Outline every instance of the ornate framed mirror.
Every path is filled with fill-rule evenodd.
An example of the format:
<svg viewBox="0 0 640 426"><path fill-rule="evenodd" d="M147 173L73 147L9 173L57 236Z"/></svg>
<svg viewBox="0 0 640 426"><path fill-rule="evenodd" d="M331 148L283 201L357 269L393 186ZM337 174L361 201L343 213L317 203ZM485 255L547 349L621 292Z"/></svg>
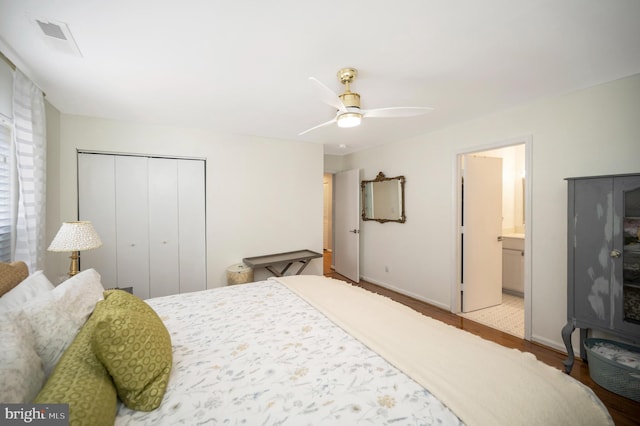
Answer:
<svg viewBox="0 0 640 426"><path fill-rule="evenodd" d="M380 171L374 180L363 180L361 183L362 219L366 221L372 220L380 223L391 222L397 222L402 223L406 222L405 209L404 190L405 176L387 177Z"/></svg>

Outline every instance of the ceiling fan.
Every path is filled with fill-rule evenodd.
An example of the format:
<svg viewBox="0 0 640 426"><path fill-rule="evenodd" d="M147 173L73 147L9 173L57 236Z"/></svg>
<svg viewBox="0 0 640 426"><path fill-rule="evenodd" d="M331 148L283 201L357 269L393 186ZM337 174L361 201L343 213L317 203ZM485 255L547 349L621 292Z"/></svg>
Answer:
<svg viewBox="0 0 640 426"><path fill-rule="evenodd" d="M337 76L339 80L345 87L345 92L338 95L314 77L309 77L317 89L322 101L337 109L336 117L328 121L303 131L298 135L302 135L319 128L336 123L338 127L345 128L359 126L363 118L386 118L409 117L425 114L433 110L433 108L425 107L390 107L365 110L360 108L360 94L350 91L350 85L357 76L357 70L353 68L343 68L338 71Z"/></svg>

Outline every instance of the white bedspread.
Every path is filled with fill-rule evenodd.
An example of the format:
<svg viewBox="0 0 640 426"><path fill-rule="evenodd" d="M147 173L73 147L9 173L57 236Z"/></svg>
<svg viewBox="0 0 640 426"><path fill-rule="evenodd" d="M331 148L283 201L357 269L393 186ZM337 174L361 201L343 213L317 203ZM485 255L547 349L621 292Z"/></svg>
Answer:
<svg viewBox="0 0 640 426"><path fill-rule="evenodd" d="M450 425L460 425L459 419L423 387L346 333L280 283L270 280L261 282L146 300L164 321L171 335L174 352L174 363L167 391L161 407L149 413L133 411L120 404L115 425L294 425Z"/></svg>
<svg viewBox="0 0 640 426"><path fill-rule="evenodd" d="M317 276L298 276L278 279L326 315L330 319L430 390L467 424L484 425L605 425L613 423L607 411L591 390L559 370L537 361L533 355L504 347L420 314L405 306L346 283Z"/></svg>

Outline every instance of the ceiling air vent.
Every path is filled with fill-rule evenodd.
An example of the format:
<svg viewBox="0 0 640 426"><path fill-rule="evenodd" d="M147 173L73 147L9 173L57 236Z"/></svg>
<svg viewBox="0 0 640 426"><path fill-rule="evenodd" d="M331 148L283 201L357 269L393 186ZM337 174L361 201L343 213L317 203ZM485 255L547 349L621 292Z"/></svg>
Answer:
<svg viewBox="0 0 640 426"><path fill-rule="evenodd" d="M64 23L38 18L34 18L34 21L39 29L39 32L44 42L50 47L59 52L79 56L81 57L82 55L72 35L68 25Z"/></svg>
<svg viewBox="0 0 640 426"><path fill-rule="evenodd" d="M43 22L39 20L35 20L40 27L42 31L45 35L63 40L68 40L64 33L60 25L48 22Z"/></svg>

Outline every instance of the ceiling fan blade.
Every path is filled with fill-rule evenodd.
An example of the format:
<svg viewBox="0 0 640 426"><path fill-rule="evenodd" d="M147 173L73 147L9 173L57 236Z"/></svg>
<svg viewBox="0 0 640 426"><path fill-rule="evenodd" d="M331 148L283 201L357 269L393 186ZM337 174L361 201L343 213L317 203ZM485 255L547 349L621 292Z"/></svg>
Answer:
<svg viewBox="0 0 640 426"><path fill-rule="evenodd" d="M336 118L331 119L333 120L328 121L313 127L306 130L298 134L298 136L304 135L305 134L316 129L335 123L337 121Z"/></svg>
<svg viewBox="0 0 640 426"><path fill-rule="evenodd" d="M369 110L362 111L364 118L384 118L407 117L422 115L432 111L434 108L426 107L390 107L386 108L381 108Z"/></svg>
<svg viewBox="0 0 640 426"><path fill-rule="evenodd" d="M342 111L346 110L345 106L337 94L330 89L314 77L309 77L309 80L312 81L318 95L321 100L325 103L333 107L337 110Z"/></svg>

